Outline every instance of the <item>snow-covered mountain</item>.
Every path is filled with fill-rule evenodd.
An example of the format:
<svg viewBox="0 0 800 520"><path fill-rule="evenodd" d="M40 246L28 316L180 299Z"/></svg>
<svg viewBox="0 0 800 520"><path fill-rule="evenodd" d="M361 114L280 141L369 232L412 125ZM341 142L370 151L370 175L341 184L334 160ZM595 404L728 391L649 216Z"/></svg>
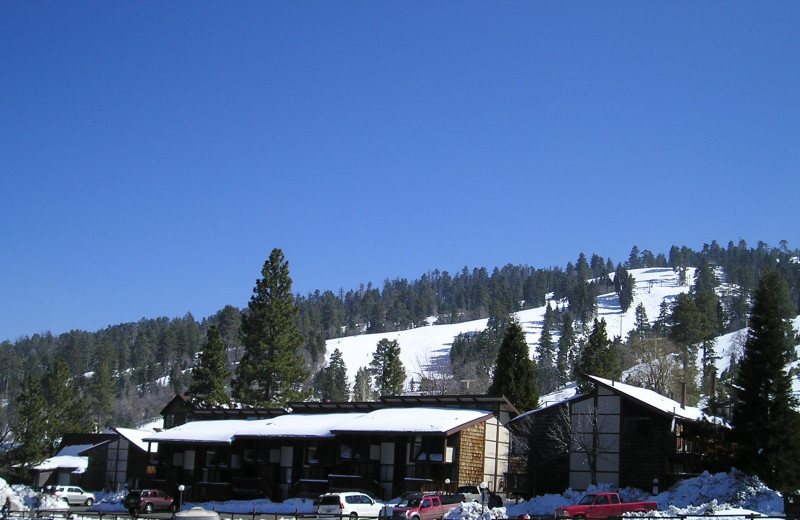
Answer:
<svg viewBox="0 0 800 520"><path fill-rule="evenodd" d="M483 319L455 324L439 325L432 324L428 326L404 331L369 334L327 340L326 345L326 354L329 358L334 349L339 349L347 369L348 379L351 385L358 369L369 365L378 342L384 338L397 341L401 350L401 360L410 378L414 377L418 382L420 373L438 365L437 358L448 358L454 338L461 333L482 331L487 325L487 319ZM688 291L693 280L694 268L688 269L686 285L681 285L677 274L670 268L647 268L629 271L636 281L634 300L627 312L622 312L617 295L613 292L598 296L598 317L606 319L609 336L619 335L624 338L634 327L636 306L643 304L650 322L654 322L659 315L661 302L666 299L673 299L680 293ZM545 310L544 306L519 312L515 315L524 329L532 356L540 338ZM550 300L547 305L565 307L567 302Z"/></svg>
<svg viewBox="0 0 800 520"><path fill-rule="evenodd" d="M409 377L419 381L421 374L430 372L434 367L446 365L454 338L461 333L482 331L487 325L487 319L483 319L455 324L439 325L434 324L405 331L369 334L326 340L326 356L329 358L334 349L339 349L347 369L348 379L351 385L359 368L368 366L379 341L384 338L397 341L401 350L401 360ZM609 337L620 336L625 339L635 325L635 310L640 303L644 306L650 323L654 323L659 315L662 301L672 301L681 293L688 292L693 282L695 269L690 267L687 271L685 284L681 284L678 274L670 268L645 268L628 271L636 281L633 304L623 313L616 293L612 292L598 296L597 317L605 319ZM719 374L730 365L731 354L735 352L739 358L746 335L746 328L717 338L715 347ZM524 329L532 357L540 338L545 310L544 306L519 312L515 315ZM549 300L546 305L566 307L566 301ZM794 395L800 395L800 378L794 378ZM800 327L800 315L794 321L795 331ZM800 367L800 360L793 365ZM570 396L574 392L567 389Z"/></svg>

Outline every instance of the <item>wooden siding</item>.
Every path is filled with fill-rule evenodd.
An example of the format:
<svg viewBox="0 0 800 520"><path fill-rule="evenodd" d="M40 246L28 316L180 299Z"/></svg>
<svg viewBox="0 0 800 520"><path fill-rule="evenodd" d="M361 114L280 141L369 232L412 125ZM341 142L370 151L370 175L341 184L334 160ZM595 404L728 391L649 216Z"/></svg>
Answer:
<svg viewBox="0 0 800 520"><path fill-rule="evenodd" d="M555 447L548 433L562 418L561 413L566 404L553 406L538 413L531 419L532 423L520 434L528 434L529 451L527 484L529 488L525 492L531 496L549 493L561 493L568 487L569 479L569 452L565 450L560 450Z"/></svg>
<svg viewBox="0 0 800 520"><path fill-rule="evenodd" d="M480 423L461 431L460 447L458 461L458 485L479 484L483 481L484 471L484 456L486 432L486 428L485 423Z"/></svg>
<svg viewBox="0 0 800 520"><path fill-rule="evenodd" d="M623 418L621 432L623 450L620 455L620 486L630 486L646 490L651 489L655 477L662 483L666 482L667 463L670 449L675 446L674 435L671 434L671 419L653 411L630 400L626 400L623 404Z"/></svg>

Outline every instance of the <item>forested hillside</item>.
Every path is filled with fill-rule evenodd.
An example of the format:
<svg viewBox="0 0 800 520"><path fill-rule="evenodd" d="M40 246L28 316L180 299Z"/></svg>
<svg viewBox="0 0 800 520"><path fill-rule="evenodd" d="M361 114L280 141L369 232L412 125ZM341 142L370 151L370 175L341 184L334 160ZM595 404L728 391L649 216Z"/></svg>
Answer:
<svg viewBox="0 0 800 520"><path fill-rule="evenodd" d="M319 398L326 398L324 368L326 339L364 333L402 330L422 325L433 316L440 325L489 317L490 328L484 336L458 338L451 353L456 365L468 357L483 355L484 371L493 364L502 331L498 328L511 312L542 306L548 296L568 303L551 316L554 337L563 338L565 321L573 331L583 332L589 343L577 347L592 347L597 295L615 291L623 307L631 304L634 287L626 270L651 267L670 267L680 275L690 267L699 268L691 303L680 299L660 317L650 316L650 321L669 332L674 343L698 343L729 330L738 330L745 325L750 307L750 297L764 269L775 268L787 282L795 311L800 303L800 253L783 242L776 248L761 242L754 248L741 241L722 247L714 241L698 250L675 246L665 253L634 248L623 262L581 253L565 266L536 267L524 265L508 265L491 269L465 267L457 273L435 270L415 280L387 279L380 287L370 284L353 289L324 290L305 295L293 295L296 312L296 325L302 341L300 351L307 369L305 388ZM101 430L109 426L131 426L154 417L174 392L184 392L191 382L191 370L207 340L212 324L220 337L224 359L232 374L244 351L240 330L243 314L241 309L228 305L214 315L197 319L193 316L148 318L95 331L72 331L61 335L37 334L0 344L0 378L3 404L11 409L22 403L18 396L36 391L45 404L75 398L75 409L85 409L94 428ZM557 349L546 345L539 350L554 357L546 379L540 380L541 392L565 381L579 357L557 360ZM446 386L448 391L469 391L455 384ZM713 289L725 285L724 293ZM64 395L65 387L75 395ZM464 376L455 374L453 382Z"/></svg>

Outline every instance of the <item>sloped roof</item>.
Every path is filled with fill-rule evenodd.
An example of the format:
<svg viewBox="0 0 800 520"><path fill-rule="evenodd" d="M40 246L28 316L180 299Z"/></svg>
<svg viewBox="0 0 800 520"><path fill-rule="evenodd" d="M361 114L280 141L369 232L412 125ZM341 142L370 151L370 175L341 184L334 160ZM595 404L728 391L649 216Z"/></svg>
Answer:
<svg viewBox="0 0 800 520"><path fill-rule="evenodd" d="M587 377L593 381L617 393L625 395L642 403L658 412L664 414L678 417L695 422L705 420L718 423L724 423L723 419L708 415L699 408L688 406L683 406L678 402L651 390L642 388L595 376L588 375Z"/></svg>
<svg viewBox="0 0 800 520"><path fill-rule="evenodd" d="M71 445L63 448L54 456L32 467L36 471L47 471L61 469L72 470L72 473L81 473L85 472L88 466L88 457L84 456L78 456L78 454L93 447L95 445Z"/></svg>
<svg viewBox="0 0 800 520"><path fill-rule="evenodd" d="M472 410L441 408L412 407L408 408L386 408L369 412L339 413L288 414L268 419L248 420L235 419L191 422L174 428L144 436L142 442L157 442L180 443L184 442L230 444L236 437L272 437L321 438L332 437L339 433L434 433L449 434L492 417L493 413L482 410Z"/></svg>
<svg viewBox="0 0 800 520"><path fill-rule="evenodd" d="M262 437L334 437L333 430L341 425L369 414L361 413L332 413L330 414L290 414L263 421L264 427L262 431L258 432L257 436Z"/></svg>
<svg viewBox="0 0 800 520"><path fill-rule="evenodd" d="M337 414L290 414L268 419L249 420L229 419L206 421L195 421L167 430L144 437L143 441L172 442L205 442L230 444L236 437L333 437L331 430L342 422L364 414L358 413L341 413Z"/></svg>
<svg viewBox="0 0 800 520"><path fill-rule="evenodd" d="M130 442L143 452L148 452L148 443L144 441L144 438L156 433L151 430L139 430L117 427L113 428L118 434ZM149 452L157 452L157 443L153 443L149 445Z"/></svg>
<svg viewBox="0 0 800 520"><path fill-rule="evenodd" d="M242 432L248 432L256 428L265 421L261 420L252 421L237 419L226 419L224 420L196 421L187 423L164 431L154 433L143 438L143 442L174 442L219 443L229 444L233 441L234 437Z"/></svg>
<svg viewBox="0 0 800 520"><path fill-rule="evenodd" d="M605 387L616 393L624 395L641 403L659 413L695 422L705 420L719 424L724 424L724 419L708 415L699 408L688 406L682 407L679 402L651 390L592 375L587 375L588 378L597 384ZM515 418L512 422L521 420L530 415L535 415L555 406L561 405L573 400L578 400L584 397L584 394L575 394L570 397L565 398L561 401L549 403L548 406L527 412Z"/></svg>
<svg viewBox="0 0 800 520"><path fill-rule="evenodd" d="M344 422L334 433L436 433L449 434L492 417L493 413L482 410L470 410L454 408L437 408L414 407L410 408L389 408L373 411L361 417Z"/></svg>

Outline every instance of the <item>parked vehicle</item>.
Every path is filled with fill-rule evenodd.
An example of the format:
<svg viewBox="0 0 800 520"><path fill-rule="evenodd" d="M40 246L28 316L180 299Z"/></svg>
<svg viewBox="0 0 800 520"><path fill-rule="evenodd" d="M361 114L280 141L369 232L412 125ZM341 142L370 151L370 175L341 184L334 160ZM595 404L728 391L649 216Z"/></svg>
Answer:
<svg viewBox="0 0 800 520"><path fill-rule="evenodd" d="M491 491L487 491L486 506L491 509L505 506L503 500L501 496Z"/></svg>
<svg viewBox="0 0 800 520"><path fill-rule="evenodd" d="M64 501L69 505L81 505L92 506L95 500L95 495L89 492L84 491L83 489L77 486L71 486L60 485L49 488L50 493L57 498Z"/></svg>
<svg viewBox="0 0 800 520"><path fill-rule="evenodd" d="M619 517L625 513L643 513L657 509L657 503L653 501L637 502L631 502L625 503L621 502L617 493L592 493L584 496L577 505L563 507L555 509L555 518L558 519L570 518L578 520L604 519L606 518Z"/></svg>
<svg viewBox="0 0 800 520"><path fill-rule="evenodd" d="M478 485L466 485L457 487L456 494L463 494L465 497L465 501L470 501L481 502L481 491Z"/></svg>
<svg viewBox="0 0 800 520"><path fill-rule="evenodd" d="M123 501L124 507L132 514L139 512L151 513L158 510L174 511L175 506L173 497L161 490L149 489L143 489L139 490L133 490L128 493Z"/></svg>
<svg viewBox="0 0 800 520"><path fill-rule="evenodd" d="M347 518L350 520L356 520L359 516L364 517L378 518L383 505L372 497L363 492L338 492L334 493L328 493L321 495L317 507L317 520L338 520L342 518Z"/></svg>
<svg viewBox="0 0 800 520"><path fill-rule="evenodd" d="M391 508L391 518L394 520L442 520L445 514L461 504L461 495L456 495L456 499L430 494L412 494L405 497L396 505ZM388 510L386 514L389 518Z"/></svg>

